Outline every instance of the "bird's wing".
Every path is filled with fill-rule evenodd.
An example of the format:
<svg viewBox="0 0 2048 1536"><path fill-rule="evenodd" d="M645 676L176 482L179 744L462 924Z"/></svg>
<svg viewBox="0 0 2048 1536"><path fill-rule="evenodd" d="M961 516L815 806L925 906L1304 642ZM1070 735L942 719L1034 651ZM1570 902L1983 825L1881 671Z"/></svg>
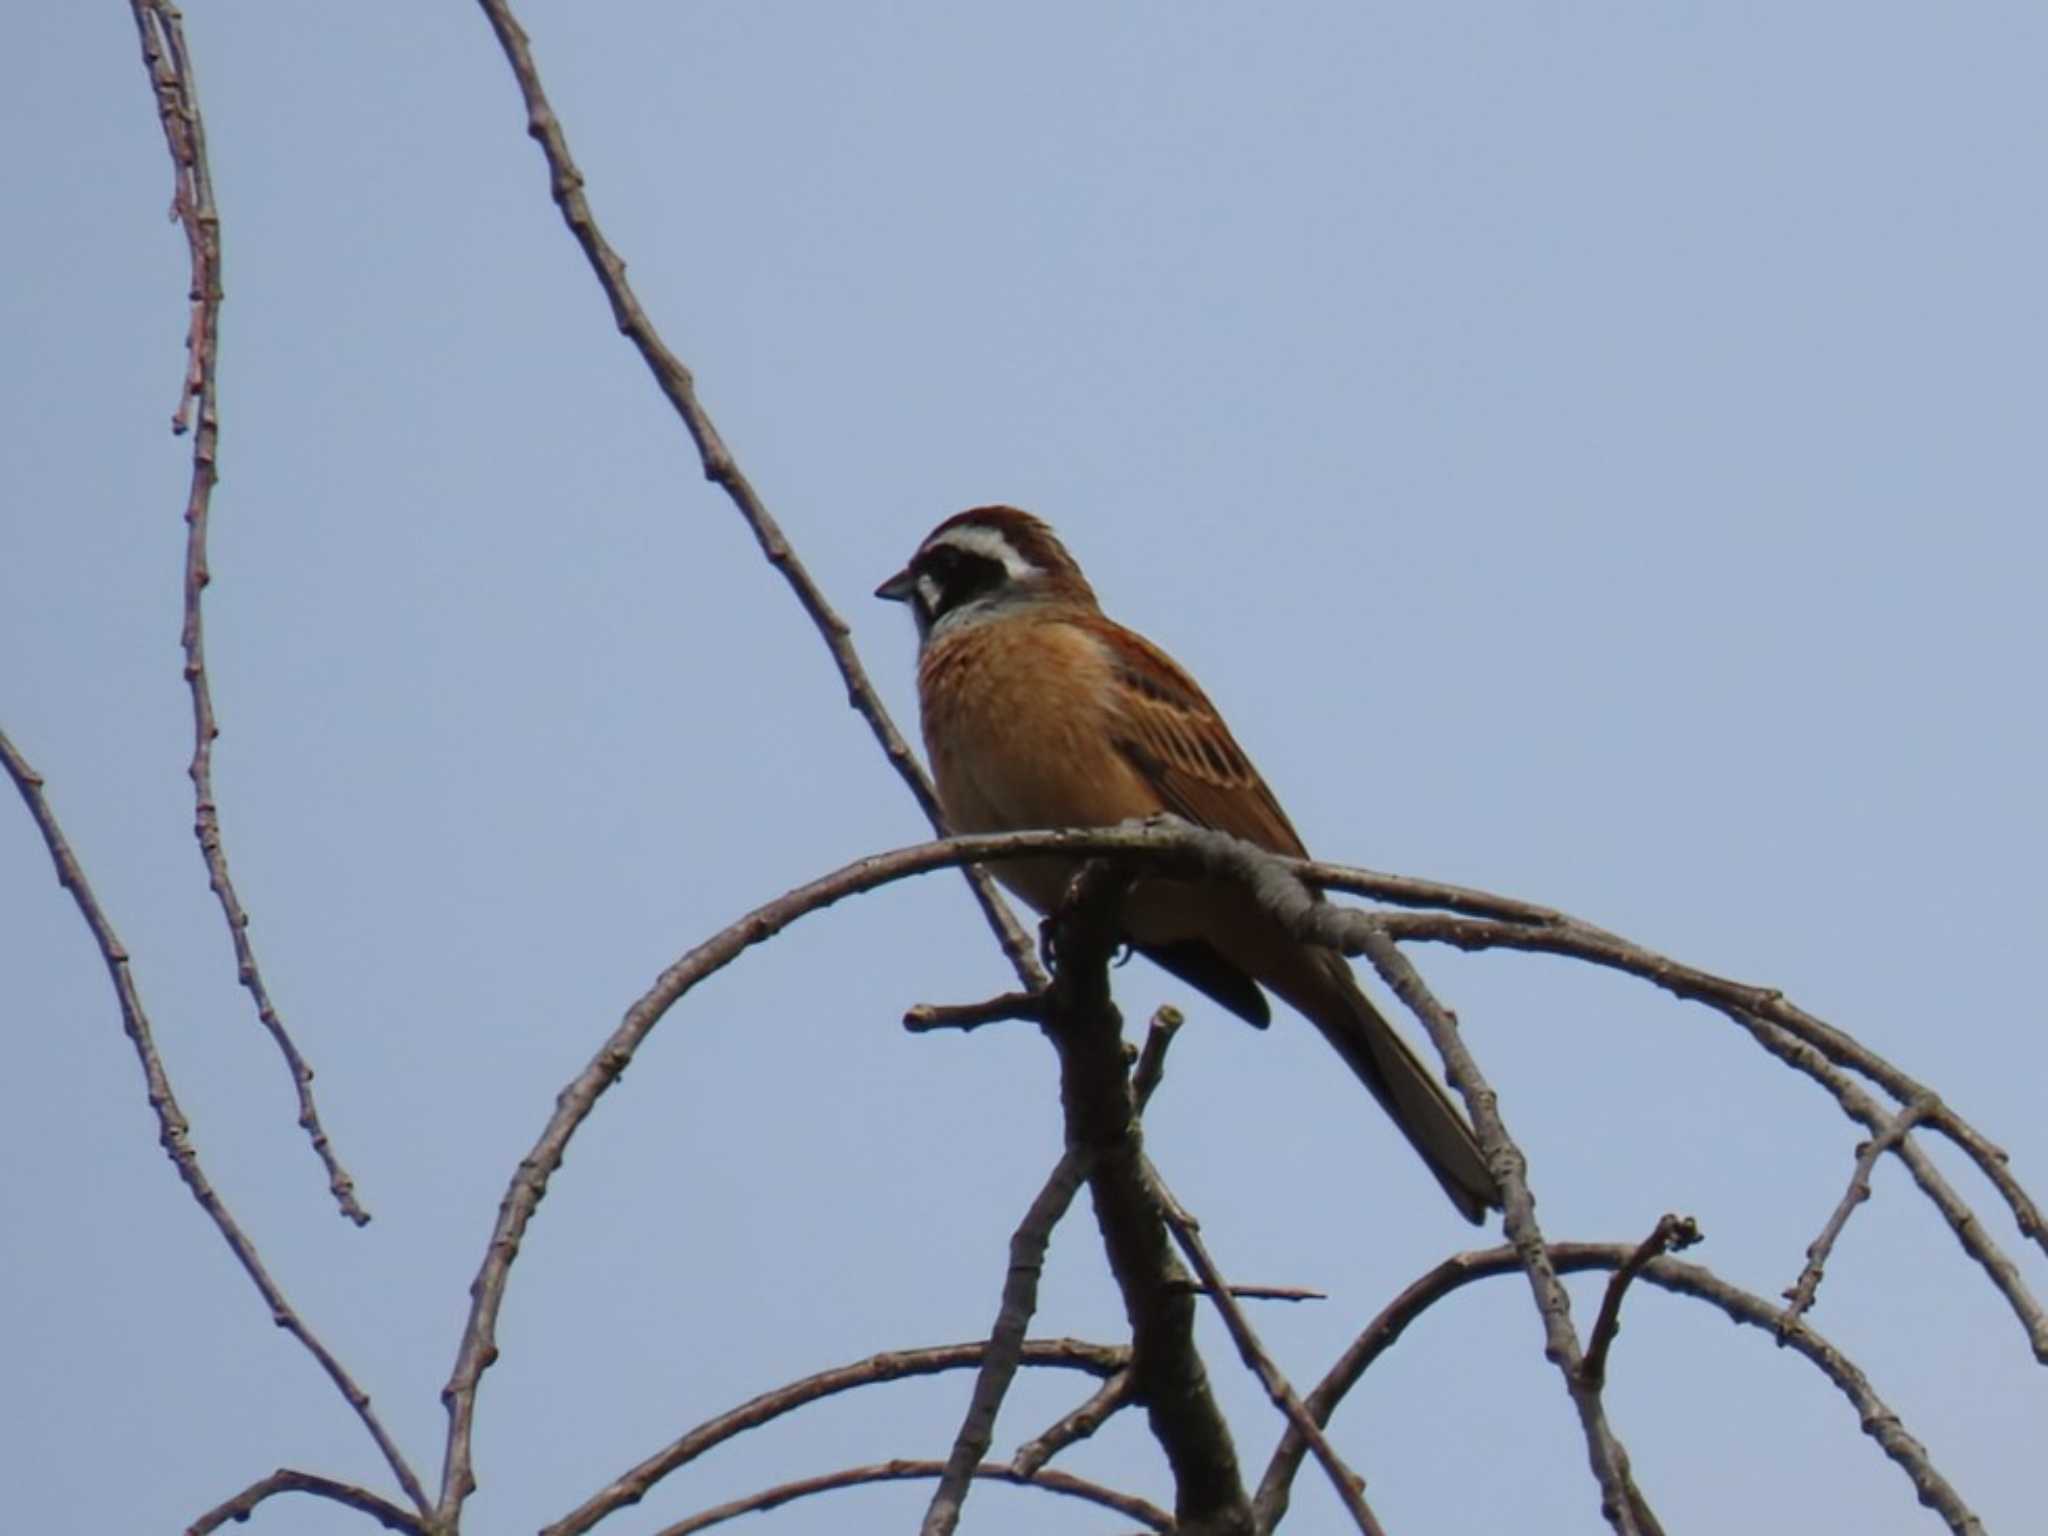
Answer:
<svg viewBox="0 0 2048 1536"><path fill-rule="evenodd" d="M1200 687L1165 653L1129 630L1122 633L1144 660L1112 661L1118 690L1117 748L1157 791L1166 807L1193 823L1232 834L1269 851L1291 857L1307 857L1304 846L1279 804Z"/></svg>

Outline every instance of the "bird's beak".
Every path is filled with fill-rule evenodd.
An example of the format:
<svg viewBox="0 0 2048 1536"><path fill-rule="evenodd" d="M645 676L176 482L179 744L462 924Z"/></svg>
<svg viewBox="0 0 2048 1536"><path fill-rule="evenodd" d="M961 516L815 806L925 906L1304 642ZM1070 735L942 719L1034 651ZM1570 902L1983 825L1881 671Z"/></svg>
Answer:
<svg viewBox="0 0 2048 1536"><path fill-rule="evenodd" d="M902 602L910 600L914 591L915 579L911 570L907 567L878 586L873 595L880 599Z"/></svg>

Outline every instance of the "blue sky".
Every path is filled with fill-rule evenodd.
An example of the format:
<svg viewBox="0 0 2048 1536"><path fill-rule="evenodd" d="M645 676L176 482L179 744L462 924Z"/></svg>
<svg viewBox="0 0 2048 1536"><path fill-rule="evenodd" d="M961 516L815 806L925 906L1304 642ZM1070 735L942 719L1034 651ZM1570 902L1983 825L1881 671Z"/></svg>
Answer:
<svg viewBox="0 0 2048 1536"><path fill-rule="evenodd" d="M947 512L1008 499L1057 524L1107 602L1201 677L1319 855L1548 901L1693 962L1783 990L1938 1088L2043 1193L2044 657L2048 16L2033 6L1242 7L620 4L523 9L598 214L744 466L835 603L906 730L914 720L908 623L866 595ZM189 3L226 246L221 459L208 613L223 823L255 942L375 1224L336 1218L235 976L192 839L177 638L186 442L172 439L187 280L165 155L123 6L38 6L18 19L4 268L0 723L36 765L124 940L207 1166L310 1322L357 1371L423 1476L438 1468L441 1388L497 1198L564 1084L658 971L697 939L802 878L922 833L809 627L711 486L560 227L506 67L474 9ZM934 877L820 915L686 999L576 1143L520 1259L479 1421L477 1528L535 1528L698 1419L810 1369L987 1330L1013 1225L1058 1153L1052 1056L1029 1028L907 1039L902 1007L998 991L1008 978L956 879ZM0 816L0 999L14 1056L4 1080L0 1366L23 1413L1 1455L23 1529L172 1529L280 1463L390 1486L328 1385L268 1317L164 1162L97 958L20 812ZM1764 1296L1786 1287L1846 1180L1858 1130L1719 1017L1557 962L1417 952L1500 1090L1553 1237L1633 1241L1667 1208L1700 1218L1702 1262ZM1391 1294L1472 1235L1299 1020L1257 1035L1138 964L1117 974L1127 1017L1175 999L1192 1015L1150 1122L1154 1154L1233 1277L1331 1293L1255 1319L1304 1385ZM1695 1305L1639 1293L1615 1352L1609 1401L1646 1492L1672 1528L1937 1530L1811 1369ZM1448 1304L1373 1371L1333 1426L1390 1531L1601 1528L1578 1434L1519 1281ZM2018 1326L1894 1163L1850 1226L1814 1310L1993 1530L2030 1520L2045 1397ZM828 1406L719 1453L615 1524L636 1532L786 1476L946 1448L968 1387L954 1376ZM1054 1242L1041 1331L1113 1337L1119 1314L1085 1211ZM905 1527L926 1496L916 1487L849 1493L771 1516L789 1532ZM1103 1530L1085 1509L978 1490L970 1530ZM1279 1430L1213 1327L1203 1339L1254 1467ZM1071 1465L1162 1498L1141 1434L1117 1424ZM1072 1381L1025 1381L997 1432L1004 1452L1078 1401ZM2038 1291L2048 1272L1975 1176L1935 1149ZM359 1530L358 1518L304 1502L258 1515L272 1529ZM1334 1530L1338 1508L1305 1472L1293 1529Z"/></svg>

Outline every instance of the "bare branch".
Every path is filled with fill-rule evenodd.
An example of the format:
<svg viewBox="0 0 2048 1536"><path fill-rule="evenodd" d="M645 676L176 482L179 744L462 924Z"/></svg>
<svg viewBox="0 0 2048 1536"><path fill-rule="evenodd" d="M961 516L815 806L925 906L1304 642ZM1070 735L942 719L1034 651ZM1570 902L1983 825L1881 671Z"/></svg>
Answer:
<svg viewBox="0 0 2048 1536"><path fill-rule="evenodd" d="M985 1359L988 1345L978 1342L882 1353L848 1365L817 1373L763 1394L696 1427L617 1478L577 1508L543 1529L542 1536L579 1536L614 1511L639 1503L660 1480L726 1441L809 1404L852 1389L976 1366ZM1127 1372L1129 1350L1069 1339L1031 1341L1022 1347L1021 1362L1027 1366L1074 1369L1112 1380Z"/></svg>
<svg viewBox="0 0 2048 1536"><path fill-rule="evenodd" d="M617 328L635 347L696 444L706 478L724 490L747 524L771 566L781 574L825 642L846 685L850 705L866 720L874 737L936 831L947 831L933 787L876 693L851 642L849 626L828 603L727 448L698 397L693 374L663 340L626 279L626 263L605 238L584 193L584 180L571 155L564 131L543 89L528 37L505 0L479 0L519 85L527 113L529 135L539 146L549 167L552 196L609 302ZM1046 984L1032 941L984 872L968 868L966 878L1022 984L1034 991Z"/></svg>
<svg viewBox="0 0 2048 1536"><path fill-rule="evenodd" d="M1305 1287L1233 1283L1226 1288L1228 1295L1239 1300L1251 1300L1293 1302L1325 1301L1329 1299L1327 1292ZM1189 1282L1185 1287L1190 1294L1201 1295L1216 1294L1210 1284Z"/></svg>
<svg viewBox="0 0 2048 1536"><path fill-rule="evenodd" d="M873 1483L935 1477L943 1470L941 1462L897 1460L785 1483L751 1496L716 1507L662 1529L657 1536L687 1536L741 1515L764 1511L816 1493ZM1142 1499L1063 1473L1044 1469L1026 1475L1010 1465L984 1463L973 1471L976 1478L1034 1487L1095 1503L1137 1521L1152 1531L1171 1532L1181 1529L1166 1512Z"/></svg>
<svg viewBox="0 0 2048 1536"><path fill-rule="evenodd" d="M1132 1094L1137 1111L1141 1116L1163 1080L1167 1053L1184 1021L1184 1015L1175 1006L1162 1004L1154 1013L1148 1028L1147 1036L1132 1075Z"/></svg>
<svg viewBox="0 0 2048 1536"><path fill-rule="evenodd" d="M1008 1265L998 1311L964 1417L920 1527L925 1536L946 1536L957 1527L970 1478L987 1455L999 1410L1014 1377L1037 1301L1044 1260L1052 1231L1066 1213L1088 1170L1089 1156L1084 1150L1068 1147L1010 1240Z"/></svg>
<svg viewBox="0 0 2048 1536"><path fill-rule="evenodd" d="M1464 1097L1488 1165L1503 1195L1505 1233L1519 1256L1543 1324L1546 1356L1558 1367L1582 1425L1591 1467L1600 1489L1602 1513L1619 1536L1653 1536L1661 1529L1635 1484L1625 1449L1609 1424L1601 1397L1582 1381L1579 1340L1570 1318L1569 1298L1550 1263L1526 1175L1526 1159L1509 1134L1497 1106L1497 1098L1461 1038L1455 1017L1438 1001L1412 965L1382 929L1369 919L1362 927L1363 950L1386 983L1423 1024L1449 1068L1452 1083Z"/></svg>
<svg viewBox="0 0 2048 1536"><path fill-rule="evenodd" d="M229 932L239 978L289 1069L297 1096L298 1120L325 1170L331 1192L342 1214L360 1226L370 1218L354 1197L354 1181L341 1164L320 1121L312 1090L313 1072L289 1035L264 983L248 933L248 919L230 877L211 776L212 744L219 734L205 665L201 596L210 579L206 549L210 497L217 478L218 408L216 377L222 285L220 222L213 195L204 128L180 12L166 0L129 0L174 172L173 209L187 236L191 265L188 364L172 431L182 433L196 423L185 517L187 531L181 640L193 718L194 746L188 769L195 796L195 836Z"/></svg>
<svg viewBox="0 0 2048 1536"><path fill-rule="evenodd" d="M904 1029L913 1033L927 1033L945 1029L969 1031L989 1023L1041 1019L1045 1010L1041 993L1011 992L977 1003L953 1005L917 1004L907 1010L903 1018Z"/></svg>
<svg viewBox="0 0 2048 1536"><path fill-rule="evenodd" d="M142 1068L148 1100L158 1123L159 1142L191 1194L216 1227L268 1306L274 1323L291 1334L314 1357L372 1437L405 1492L424 1514L428 1507L423 1488L372 1409L370 1398L299 1316L204 1173L190 1139L190 1126L176 1099L130 969L129 956L99 904L43 792L43 780L0 731L0 764L11 777L41 832L61 885L70 892L100 951L114 989L126 1031Z"/></svg>
<svg viewBox="0 0 2048 1536"><path fill-rule="evenodd" d="M1366 1536L1385 1536L1384 1530L1364 1499L1364 1480L1343 1461L1304 1406L1293 1387L1265 1350L1200 1236L1198 1225L1171 1194L1155 1169L1148 1168L1151 1182L1174 1238L1203 1282L1203 1289L1214 1302L1242 1358L1291 1427L1291 1431L1305 1438L1358 1529Z"/></svg>
<svg viewBox="0 0 2048 1536"><path fill-rule="evenodd" d="M1473 947L1550 947L1573 954L1585 937L1532 923L1477 923L1469 919L1368 913L1307 899L1289 864L1230 839L1177 824L959 837L862 858L767 902L697 946L669 967L626 1015L586 1068L559 1096L555 1113L510 1183L484 1262L472 1287L472 1312L444 1398L449 1408L451 1457L444 1471L442 1520L447 1521L471 1487L467 1442L479 1379L493 1357L495 1324L509 1270L531 1216L571 1137L664 1013L700 981L803 916L849 896L937 868L1047 853L1137 855L1165 870L1244 880L1262 895L1278 890L1267 909L1307 941L1359 946L1382 925L1407 937L1442 938L1438 924L1468 925ZM1592 946L1605 962L1630 970L1643 952ZM1428 882L1401 882L1405 895L1416 896ZM1909 1140L1900 1150L1910 1165L1918 1150ZM1445 894L1463 901L1472 894L1444 886Z"/></svg>
<svg viewBox="0 0 2048 1536"><path fill-rule="evenodd" d="M930 1536L943 1536L957 1527L971 1475L988 1452L1000 1406L1008 1391L1031 1317L1035 1314L1038 1285L1051 1232L1065 1214L1087 1171L1088 1159L1083 1150L1069 1146L1011 1240L1009 1262L997 1318L967 1412L920 1528ZM1089 1432L1132 1395L1131 1375L1125 1370L1114 1393L1109 1386L1031 1445L1012 1465L1035 1471L1059 1447ZM1132 1085L1138 1113L1163 1075L1166 1052L1183 1019L1178 1010L1163 1005L1156 1013ZM980 1008L1028 1009L1030 1018L1045 1018L1048 994L1012 994ZM974 1009L925 1010L925 1014L965 1015ZM1064 1427L1065 1439L1052 1439Z"/></svg>
<svg viewBox="0 0 2048 1536"><path fill-rule="evenodd" d="M358 1486L314 1474L281 1468L203 1515L187 1527L186 1536L204 1536L231 1521L246 1522L259 1504L280 1493L298 1492L321 1497L371 1516L386 1528L416 1536L425 1536L425 1527L414 1514Z"/></svg>
<svg viewBox="0 0 2048 1536"><path fill-rule="evenodd" d="M1634 1249L1627 1260L1615 1270L1606 1289L1585 1356L1580 1367L1581 1380L1596 1393L1605 1387L1607 1355L1620 1328L1621 1303L1630 1284L1652 1258L1674 1251L1680 1251L1703 1240L1695 1219L1668 1213L1661 1217L1650 1235Z"/></svg>
<svg viewBox="0 0 2048 1536"><path fill-rule="evenodd" d="M1106 1380L1089 1399L1020 1447L1011 1459L1011 1466L1025 1475L1033 1474L1062 1450L1091 1436L1116 1413L1133 1402L1133 1378L1126 1368Z"/></svg>
<svg viewBox="0 0 2048 1536"><path fill-rule="evenodd" d="M1842 1063L1894 1093L1905 1092L1920 1121L1948 1136L2004 1194L2023 1235L2040 1242L2042 1231L2034 1202L2011 1175L2004 1154L1930 1092L1842 1032L1790 1005L1775 991L1747 986L1688 967L1573 919L1545 928L1425 914L1384 914L1377 920L1397 939L1441 942L1470 950L1506 948L1578 958L1645 979L1681 997L1704 1003L1736 1021L1770 1052L1828 1089L1849 1116L1881 1138L1893 1117L1832 1063ZM1980 1265L2022 1325L2036 1359L2048 1365L2048 1315L2026 1286L2018 1268L1922 1150L1910 1137L1895 1149L1920 1188L1941 1213L1965 1251Z"/></svg>
<svg viewBox="0 0 2048 1536"><path fill-rule="evenodd" d="M1386 914L1379 919L1387 932L1397 940L1439 942L1470 950L1506 948L1568 956L1637 976L1682 998L1702 1002L1729 1014L1752 1016L1812 1047L1829 1061L1864 1075L1902 1104L1923 1104L1922 1119L1965 1153L2005 1199L2022 1234L2048 1254L2048 1226L2036 1204L2010 1172L2008 1155L1946 1106L1932 1091L1845 1033L1789 1003L1778 991L1721 978L1662 956L1572 917L1551 925L1486 921L1429 914ZM2036 1355L2048 1364L2048 1339L2035 1335Z"/></svg>
<svg viewBox="0 0 2048 1536"><path fill-rule="evenodd" d="M1782 1309L1723 1280L1704 1267L1664 1256L1643 1266L1641 1278L1668 1291L1708 1302L1738 1323L1761 1329L1818 1367L1853 1405L1863 1429L1910 1478L1921 1503L1937 1512L1959 1536L1982 1536L1982 1526L1854 1362L1801 1319L1786 1325ZM1515 1247L1501 1247L1455 1255L1418 1278L1375 1317L1305 1400L1317 1422L1325 1424L1342 1398L1415 1319L1448 1295L1475 1281L1523 1271L1523 1260ZM1290 1428L1275 1451L1257 1494L1258 1530L1271 1531L1287 1509L1292 1481L1306 1452L1306 1443ZM1630 1260L1636 1249L1626 1244L1555 1243L1548 1246L1548 1258L1557 1274L1616 1269Z"/></svg>
<svg viewBox="0 0 2048 1536"><path fill-rule="evenodd" d="M1879 1159L1888 1151L1897 1150L1931 1106L1923 1101L1906 1107L1880 1132L1859 1145L1849 1184L1820 1233L1806 1250L1807 1260L1797 1281L1782 1293L1788 1300L1786 1319L1795 1321L1812 1306L1827 1262L1854 1209L1872 1196L1871 1176Z"/></svg>
<svg viewBox="0 0 2048 1536"><path fill-rule="evenodd" d="M1129 875L1099 860L1084 865L1051 925L1057 965L1046 1027L1060 1057L1060 1089L1068 1146L1088 1156L1088 1180L1104 1247L1132 1329L1134 1392L1175 1475L1177 1528L1191 1533L1249 1533L1250 1509L1227 1424L1214 1400L1193 1338L1194 1300L1184 1291L1185 1272L1174 1258L1156 1188L1149 1174L1118 1014L1110 995L1107 972L1117 941L1115 923Z"/></svg>

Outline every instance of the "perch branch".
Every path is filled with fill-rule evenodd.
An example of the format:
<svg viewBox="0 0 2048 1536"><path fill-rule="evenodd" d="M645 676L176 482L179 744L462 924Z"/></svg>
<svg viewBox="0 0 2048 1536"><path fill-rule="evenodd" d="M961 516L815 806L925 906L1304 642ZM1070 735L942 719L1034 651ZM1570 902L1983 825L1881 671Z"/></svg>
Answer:
<svg viewBox="0 0 2048 1536"><path fill-rule="evenodd" d="M631 1008L585 1069L562 1091L554 1114L508 1186L484 1261L472 1286L471 1314L444 1397L450 1414L450 1456L444 1471L441 1517L445 1524L471 1487L468 1444L479 1381L494 1355L494 1333L509 1270L530 1219L571 1137L664 1013L696 984L804 915L844 898L937 868L1050 853L1068 856L1141 855L1145 862L1175 873L1247 880L1256 891L1279 891L1267 908L1306 941L1362 946L1364 931L1381 925L1406 937L1444 937L1436 925L1470 923L1471 919L1367 913L1307 899L1293 873L1297 867L1219 835L1175 824L962 837L908 847L854 861L756 908L676 961ZM1478 924L1469 947L1546 947L1569 954L1580 940L1530 920ZM1449 900L1468 901L1475 893L1419 881L1396 881L1361 871L1344 876L1354 886L1398 890L1401 899L1416 900L1435 890ZM1499 899L1494 905L1542 911ZM1918 1152L1909 1140L1900 1155Z"/></svg>
<svg viewBox="0 0 2048 1536"><path fill-rule="evenodd" d="M1173 1471L1176 1487L1175 1528L1186 1533L1249 1533L1251 1514L1227 1424L1215 1402L1193 1336L1195 1301L1184 1289L1185 1273L1173 1256L1162 1211L1148 1168L1118 1013L1110 996L1107 971L1117 942L1114 920L1128 886L1128 875L1099 860L1084 865L1051 925L1059 961L1050 993L1046 1030L1060 1056L1060 1094L1069 1148L1083 1155L1099 1228L1132 1332L1134 1392Z"/></svg>

